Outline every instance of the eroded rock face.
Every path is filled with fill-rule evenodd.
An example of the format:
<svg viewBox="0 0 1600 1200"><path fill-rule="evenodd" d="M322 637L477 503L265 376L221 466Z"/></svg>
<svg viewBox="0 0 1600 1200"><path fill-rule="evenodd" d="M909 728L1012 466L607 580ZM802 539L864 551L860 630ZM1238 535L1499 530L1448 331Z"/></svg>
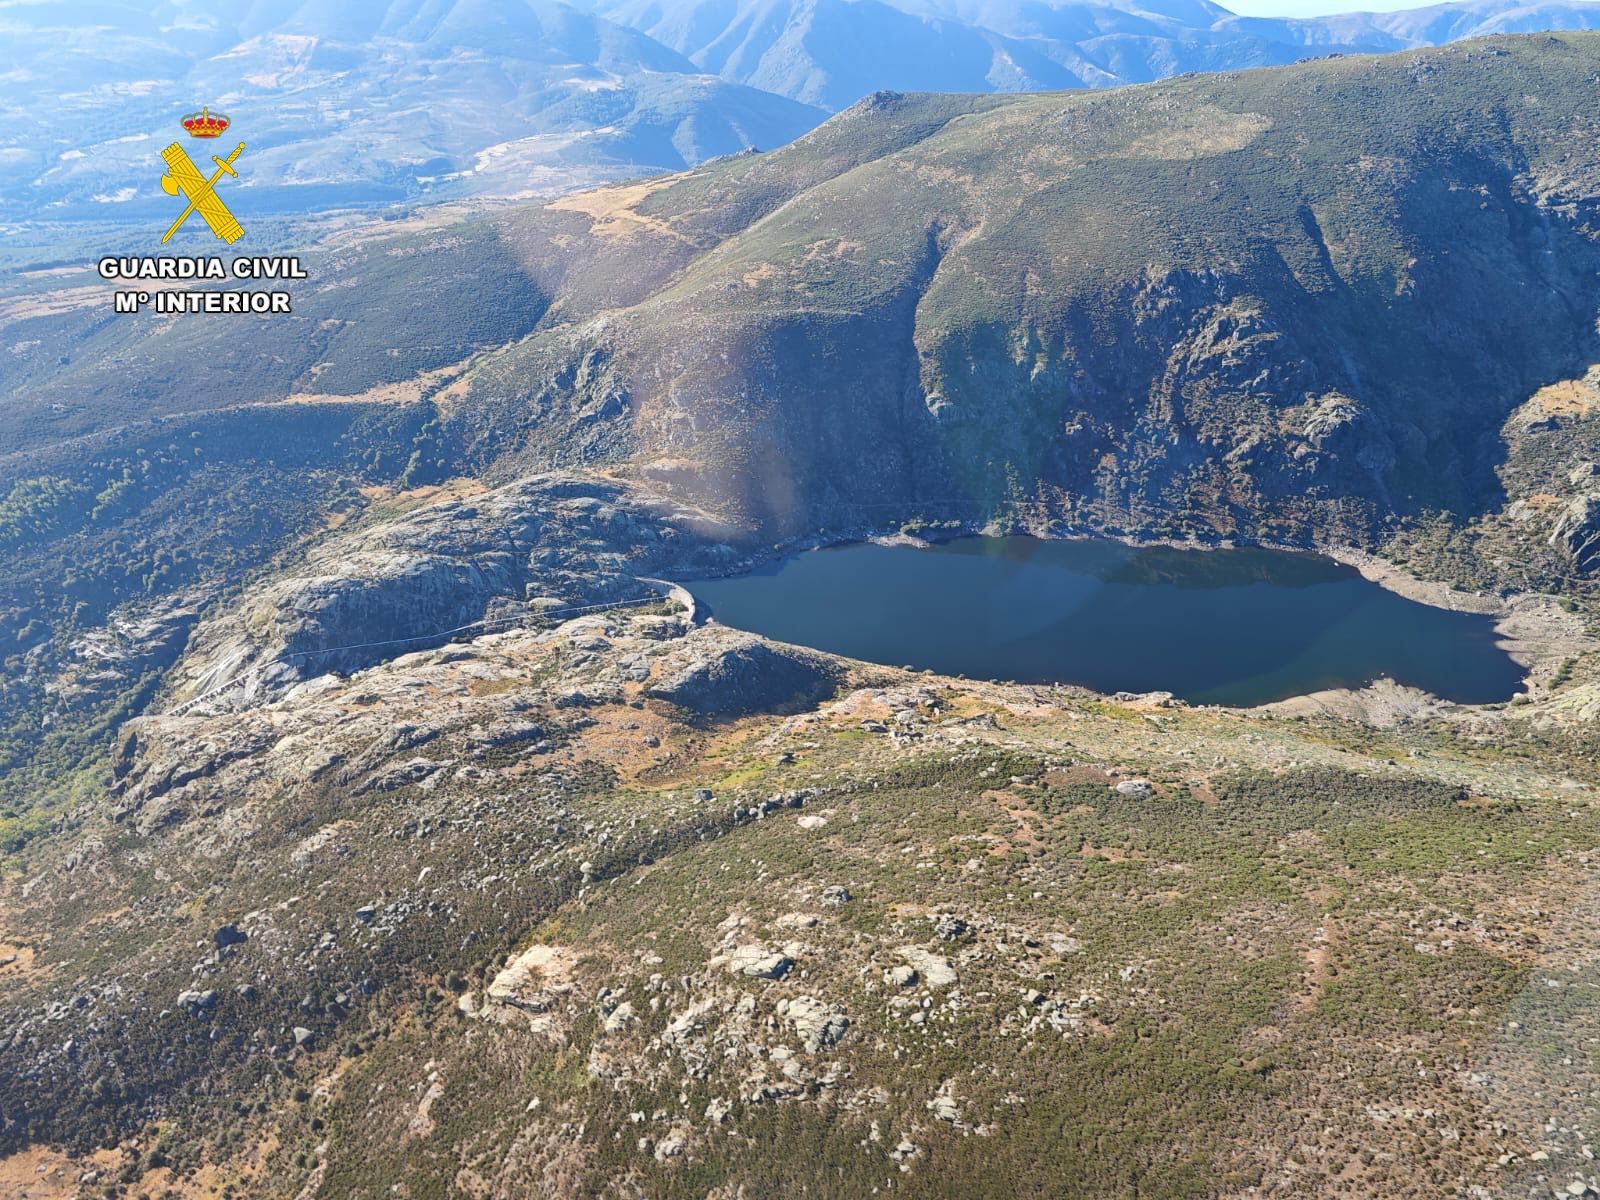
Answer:
<svg viewBox="0 0 1600 1200"><path fill-rule="evenodd" d="M488 985L486 995L491 1002L508 1005L534 1013L542 1013L552 1006L551 992L567 988L573 965L572 954L564 948L540 944L536 944L513 956Z"/></svg>
<svg viewBox="0 0 1600 1200"><path fill-rule="evenodd" d="M1600 568L1600 494L1591 493L1577 497L1568 503L1557 520L1549 539L1550 545L1564 551L1571 559L1578 571L1587 573Z"/></svg>
<svg viewBox="0 0 1600 1200"><path fill-rule="evenodd" d="M215 777L231 765L238 764L245 770L252 770L255 757L270 747L276 739L272 725L258 721L227 728L196 728L177 738L166 736L167 732L134 721L128 724L114 764L119 798L118 817L136 815L136 828L145 833L204 811L217 802L222 787Z"/></svg>
<svg viewBox="0 0 1600 1200"><path fill-rule="evenodd" d="M1304 426L1304 435L1308 446L1318 456L1343 456L1379 477L1395 464L1397 455L1393 443L1380 427L1368 409L1339 394L1323 397Z"/></svg>
<svg viewBox="0 0 1600 1200"><path fill-rule="evenodd" d="M47 688L62 699L81 702L96 695L107 696L135 681L142 672L164 669L177 659L204 606L216 597L215 585L196 586L147 602L132 602L111 612L104 626L72 638L66 666Z"/></svg>
<svg viewBox="0 0 1600 1200"><path fill-rule="evenodd" d="M541 613L647 597L654 591L639 576L686 575L726 569L738 560L744 531L627 486L585 476L543 475L508 484L485 494L446 499L376 526L329 539L310 553L302 571L256 586L220 616L200 626L178 671L174 695L180 702L235 682L243 685L214 701L216 708L257 703L300 681L332 671L347 672L441 643L450 631L492 618L500 629Z"/></svg>
<svg viewBox="0 0 1600 1200"><path fill-rule="evenodd" d="M213 821L219 838L247 837L252 806L286 789L333 787L369 803L433 792L459 778L483 778L501 770L540 770L560 760L566 746L598 724L621 745L657 750L675 725L698 712L648 702L650 681L690 679L689 697L699 685L725 710L755 713L769 703L780 708L794 698L796 685L847 676L849 666L826 657L777 647L770 674L790 680L791 687L773 689L767 672L718 674L713 668L730 660L745 661L756 639L739 631L626 608L584 615L544 629L519 629L404 655L346 677L330 674L301 682L270 701L236 711L145 716L128 722L115 764L115 815L143 833L196 820ZM749 817L804 805L812 792L780 792L749 811Z"/></svg>

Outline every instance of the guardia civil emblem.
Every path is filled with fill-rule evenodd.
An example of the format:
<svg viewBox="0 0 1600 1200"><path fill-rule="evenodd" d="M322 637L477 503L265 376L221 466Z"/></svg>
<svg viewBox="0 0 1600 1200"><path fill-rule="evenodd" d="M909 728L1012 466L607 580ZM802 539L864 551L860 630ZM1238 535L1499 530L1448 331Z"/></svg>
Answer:
<svg viewBox="0 0 1600 1200"><path fill-rule="evenodd" d="M217 186L224 176L238 178L234 165L247 146L241 141L226 159L212 155L216 170L207 179L179 142L173 142L161 153L168 169L161 179L162 189L170 196L182 196L188 203L160 240L165 245L196 211L215 236L231 246L245 231L217 193ZM199 113L190 113L180 123L193 139L216 139L230 126L230 118L221 114L212 114L204 107Z"/></svg>

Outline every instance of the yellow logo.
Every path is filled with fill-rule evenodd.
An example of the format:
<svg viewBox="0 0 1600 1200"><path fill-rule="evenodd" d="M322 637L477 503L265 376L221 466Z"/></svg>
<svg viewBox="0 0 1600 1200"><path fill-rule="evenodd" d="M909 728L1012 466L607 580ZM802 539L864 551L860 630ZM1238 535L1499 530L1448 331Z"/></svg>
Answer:
<svg viewBox="0 0 1600 1200"><path fill-rule="evenodd" d="M212 313L268 315L293 313L291 295L278 281L307 279L306 271L296 256L264 257L241 254L227 260L215 255L182 256L102 257L96 266L101 279L130 283L147 280L173 281L169 286L126 286L113 292L113 310L119 313L138 313L147 307L160 315ZM206 179L180 143L174 141L161 153L167 169L160 182L167 195L184 199L184 207L160 240L166 245L196 211L215 237L231 247L245 232L217 191L224 176L239 177L234 166L247 147L242 141L225 159L212 155L216 170ZM230 118L205 108L182 119L181 125L193 139L216 139L230 128ZM266 288L236 287L203 288L201 281L271 281Z"/></svg>
<svg viewBox="0 0 1600 1200"><path fill-rule="evenodd" d="M215 191L223 174L238 177L233 166L245 149L242 141L225 160L213 155L217 169L207 180L179 143L174 142L161 153L168 169L161 179L162 188L170 196L184 195L188 204L160 240L164 244L171 240L191 214L197 211L216 237L230 245L243 236L245 231ZM183 125L193 137L214 137L229 125L226 117L212 117L206 109L202 114L185 118Z"/></svg>

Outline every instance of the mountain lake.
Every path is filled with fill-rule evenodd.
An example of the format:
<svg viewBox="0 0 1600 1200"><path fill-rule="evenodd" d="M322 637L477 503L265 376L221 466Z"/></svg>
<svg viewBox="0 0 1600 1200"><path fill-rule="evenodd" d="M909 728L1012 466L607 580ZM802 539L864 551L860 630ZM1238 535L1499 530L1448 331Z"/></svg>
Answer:
<svg viewBox="0 0 1600 1200"><path fill-rule="evenodd" d="M1456 612L1413 602L1363 578L1355 569L1316 554L1270 550L1133 547L1110 540L1054 541L1023 537L968 536L926 547L861 543L805 552L744 575L685 584L718 622L764 636L868 661L981 679L1077 684L1105 693L1167 691L1190 702L1250 706L1326 688L1359 688L1384 676L1463 704L1505 701L1519 691L1524 672L1501 647L1490 616Z"/></svg>

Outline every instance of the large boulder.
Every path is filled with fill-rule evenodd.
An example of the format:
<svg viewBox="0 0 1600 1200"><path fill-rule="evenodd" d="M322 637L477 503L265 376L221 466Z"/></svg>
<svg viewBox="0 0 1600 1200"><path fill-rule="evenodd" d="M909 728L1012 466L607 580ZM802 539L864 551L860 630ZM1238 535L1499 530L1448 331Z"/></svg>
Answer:
<svg viewBox="0 0 1600 1200"><path fill-rule="evenodd" d="M571 990L570 979L575 960L569 949L545 944L534 944L508 959L505 967L495 976L486 989L488 1001L536 1013L546 1013L555 1003L554 996Z"/></svg>
<svg viewBox="0 0 1600 1200"><path fill-rule="evenodd" d="M939 990L956 984L959 980L958 973L948 959L917 946L906 946L898 949L897 954L910 966L930 989Z"/></svg>
<svg viewBox="0 0 1600 1200"><path fill-rule="evenodd" d="M730 973L743 975L751 978L775 980L783 978L793 966L793 960L786 955L769 949L759 944L752 943L737 947L728 954L720 956L715 960L725 966Z"/></svg>
<svg viewBox="0 0 1600 1200"><path fill-rule="evenodd" d="M778 1011L800 1037L807 1052L814 1054L839 1042L849 1028L850 1021L843 1011L828 1001L809 995L804 995L779 1002Z"/></svg>
<svg viewBox="0 0 1600 1200"><path fill-rule="evenodd" d="M831 690L835 677L833 667L823 658L786 647L775 646L751 635L725 634L710 644L700 640L673 657L656 681L647 688L645 694L706 716L725 718L781 710L794 705L812 702Z"/></svg>

